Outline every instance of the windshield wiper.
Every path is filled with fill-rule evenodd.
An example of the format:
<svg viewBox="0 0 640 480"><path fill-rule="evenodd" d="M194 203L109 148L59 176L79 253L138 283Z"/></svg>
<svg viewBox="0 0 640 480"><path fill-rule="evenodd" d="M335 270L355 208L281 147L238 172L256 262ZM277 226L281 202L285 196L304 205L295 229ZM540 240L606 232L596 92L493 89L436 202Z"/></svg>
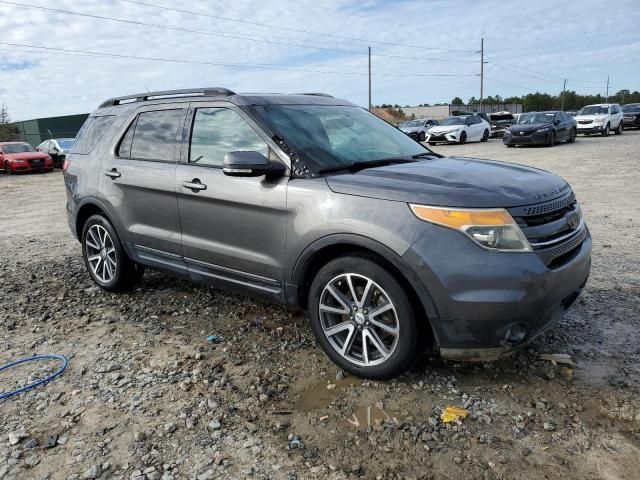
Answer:
<svg viewBox="0 0 640 480"><path fill-rule="evenodd" d="M384 159L361 162L354 162L344 165L340 165L332 167L329 167L318 170L319 175L320 174L341 171L346 170L344 171L356 172L364 169L385 166L393 164L412 163L417 160L411 159L393 158L391 159Z"/></svg>
<svg viewBox="0 0 640 480"><path fill-rule="evenodd" d="M440 155L430 151L429 152L425 152L417 154L412 156L413 159L425 158L434 157L440 157Z"/></svg>

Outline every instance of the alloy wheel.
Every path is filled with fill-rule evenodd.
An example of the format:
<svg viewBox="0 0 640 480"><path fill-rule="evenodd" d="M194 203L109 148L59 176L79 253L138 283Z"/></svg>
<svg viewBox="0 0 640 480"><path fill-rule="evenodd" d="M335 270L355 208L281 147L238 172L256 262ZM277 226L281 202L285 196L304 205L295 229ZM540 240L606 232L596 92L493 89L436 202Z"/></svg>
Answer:
<svg viewBox="0 0 640 480"><path fill-rule="evenodd" d="M400 326L396 309L389 296L382 287L369 278L355 273L344 273L333 278L325 286L320 296L319 309L320 323L325 336L334 350L345 359L354 364L367 367L382 364L392 356L397 347L400 331Z"/></svg>
<svg viewBox="0 0 640 480"><path fill-rule="evenodd" d="M113 280L116 274L117 268L117 256L113 241L107 230L102 226L97 224L90 227L85 238L85 247L87 260L93 274L100 282L107 284Z"/></svg>

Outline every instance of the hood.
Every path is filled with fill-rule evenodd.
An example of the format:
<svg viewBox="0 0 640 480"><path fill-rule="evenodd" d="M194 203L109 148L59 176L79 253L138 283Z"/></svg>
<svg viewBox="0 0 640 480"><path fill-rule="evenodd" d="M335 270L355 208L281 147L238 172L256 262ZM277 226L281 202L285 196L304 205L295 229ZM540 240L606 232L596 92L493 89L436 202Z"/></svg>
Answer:
<svg viewBox="0 0 640 480"><path fill-rule="evenodd" d="M447 133L452 131L457 130L465 126L466 125L438 125L440 126L435 126L429 129L428 133L438 134Z"/></svg>
<svg viewBox="0 0 640 480"><path fill-rule="evenodd" d="M573 117L576 121L581 120L594 120L598 118L602 118L607 117L607 114L604 114L600 113L602 114L582 115L577 115Z"/></svg>
<svg viewBox="0 0 640 480"><path fill-rule="evenodd" d="M11 160L21 160L42 159L46 159L50 156L42 152L21 152L19 153L7 153L3 154L3 158Z"/></svg>
<svg viewBox="0 0 640 480"><path fill-rule="evenodd" d="M514 119L515 117L509 112L497 112L499 113L494 113L490 114L490 118L492 122L505 121L515 120Z"/></svg>
<svg viewBox="0 0 640 480"><path fill-rule="evenodd" d="M527 134L532 133L539 129L549 127L553 127L553 123L544 123L540 123L528 124L518 124L512 125L509 129L512 133L517 134L521 132Z"/></svg>
<svg viewBox="0 0 640 480"><path fill-rule="evenodd" d="M561 177L539 169L509 163L461 157L447 157L411 163L398 164L364 170L351 174L344 174L326 177L329 188L337 193L426 205L475 208L506 208L534 204L560 197L570 191L570 187Z"/></svg>
<svg viewBox="0 0 640 480"><path fill-rule="evenodd" d="M419 131L421 131L423 127L417 126L419 127L402 127L399 129L405 133L411 133Z"/></svg>

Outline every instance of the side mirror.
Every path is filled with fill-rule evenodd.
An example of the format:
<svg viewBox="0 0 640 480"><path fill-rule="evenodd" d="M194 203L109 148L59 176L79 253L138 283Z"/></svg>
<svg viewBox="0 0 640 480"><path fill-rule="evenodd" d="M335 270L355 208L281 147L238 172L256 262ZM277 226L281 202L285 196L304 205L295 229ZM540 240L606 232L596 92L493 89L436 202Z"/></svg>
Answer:
<svg viewBox="0 0 640 480"><path fill-rule="evenodd" d="M243 176L250 177L254 177L266 175L275 176L284 174L285 169L283 165L275 162L271 162L261 153L254 151L234 151L226 154L223 161L223 171L225 175L241 177Z"/></svg>

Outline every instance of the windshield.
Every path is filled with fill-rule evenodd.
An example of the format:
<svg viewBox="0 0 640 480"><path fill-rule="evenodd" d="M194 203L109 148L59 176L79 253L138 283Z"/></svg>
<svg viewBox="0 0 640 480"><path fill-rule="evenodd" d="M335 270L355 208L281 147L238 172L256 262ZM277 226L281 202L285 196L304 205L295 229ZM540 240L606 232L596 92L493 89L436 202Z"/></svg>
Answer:
<svg viewBox="0 0 640 480"><path fill-rule="evenodd" d="M640 112L640 104L628 104L622 107L624 112L626 113L635 112Z"/></svg>
<svg viewBox="0 0 640 480"><path fill-rule="evenodd" d="M554 113L528 113L521 116L518 122L520 124L532 124L549 123L553 123Z"/></svg>
<svg viewBox="0 0 640 480"><path fill-rule="evenodd" d="M407 122L405 126L410 127L416 127L423 126L423 125L425 121L423 120L412 120L414 121Z"/></svg>
<svg viewBox="0 0 640 480"><path fill-rule="evenodd" d="M465 125L466 121L466 117L462 117L458 116L459 117L450 117L446 118L440 122L440 125L444 126L451 125Z"/></svg>
<svg viewBox="0 0 640 480"><path fill-rule="evenodd" d="M2 150L7 154L21 153L30 152L36 152L37 150L29 144L25 143L17 143L15 144L6 144L2 146Z"/></svg>
<svg viewBox="0 0 640 480"><path fill-rule="evenodd" d="M583 108L578 112L578 115L589 115L608 114L608 107L606 106L587 106Z"/></svg>
<svg viewBox="0 0 640 480"><path fill-rule="evenodd" d="M66 138L68 139L59 139L57 140L58 144L61 148L65 150L69 150L73 145L75 139L71 138Z"/></svg>
<svg viewBox="0 0 640 480"><path fill-rule="evenodd" d="M430 153L427 149L399 130L363 109L354 106L314 105L270 105L254 107L257 114L270 125L277 135L283 138L291 149L312 169L316 171L343 166L386 159L406 159L416 155Z"/></svg>

